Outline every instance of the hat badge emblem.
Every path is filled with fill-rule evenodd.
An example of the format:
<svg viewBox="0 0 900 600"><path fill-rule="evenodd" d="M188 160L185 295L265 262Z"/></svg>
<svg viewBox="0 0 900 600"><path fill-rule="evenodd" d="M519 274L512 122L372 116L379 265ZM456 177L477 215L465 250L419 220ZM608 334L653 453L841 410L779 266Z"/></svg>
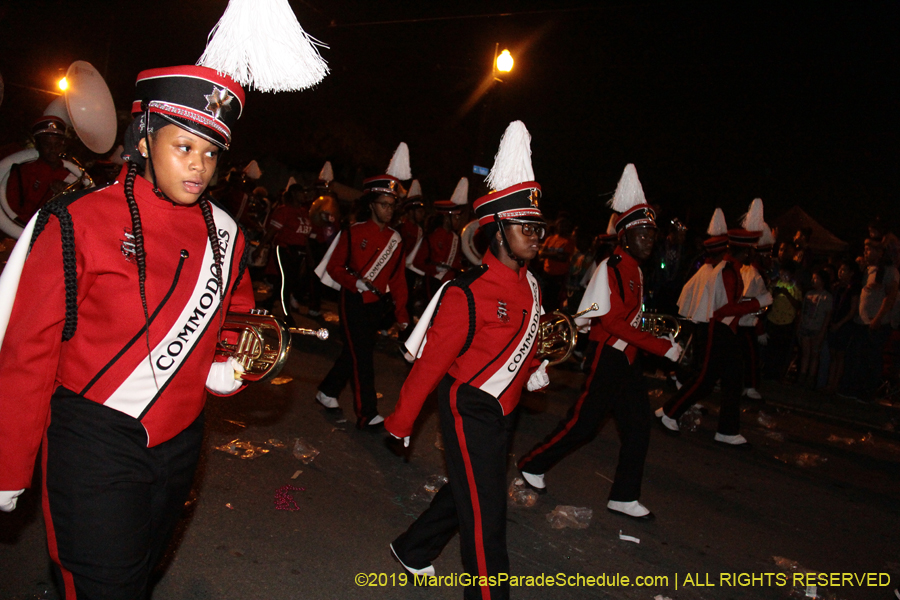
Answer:
<svg viewBox="0 0 900 600"><path fill-rule="evenodd" d="M205 109L216 119L220 119L222 114L231 110L230 104L234 97L226 88L218 88L214 86L212 93L204 96L208 103Z"/></svg>

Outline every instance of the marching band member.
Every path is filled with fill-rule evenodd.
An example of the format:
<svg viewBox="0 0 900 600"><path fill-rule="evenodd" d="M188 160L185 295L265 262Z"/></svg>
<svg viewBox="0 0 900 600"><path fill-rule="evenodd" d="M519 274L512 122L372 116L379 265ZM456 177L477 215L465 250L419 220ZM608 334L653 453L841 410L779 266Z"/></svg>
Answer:
<svg viewBox="0 0 900 600"><path fill-rule="evenodd" d="M739 317L738 334L741 344L743 367L743 386L742 395L754 400L763 400L758 390L759 374L759 338L764 332L758 313L751 313ZM767 283L760 270L757 255L758 248L762 240L761 236L752 246L752 257L742 265L740 272L744 288L744 299L756 298L768 292ZM756 198L751 204L750 208L743 221L742 226L745 230L765 232L768 228L764 222L762 199Z"/></svg>
<svg viewBox="0 0 900 600"><path fill-rule="evenodd" d="M125 134L124 167L115 184L65 196L45 206L28 225L0 279L0 491L0 510L12 510L21 491L30 484L36 455L41 447L44 498L43 505L50 554L61 593L68 600L79 598L131 599L149 597L150 574L160 560L184 506L201 449L206 390L227 395L241 388L236 361L214 362L218 333L226 311L248 311L254 306L250 279L243 273L245 240L234 220L205 194L221 151L230 145L232 128L242 112L245 92L235 79L208 66L181 66L143 71L138 75L132 112L136 118ZM218 37L246 23L218 27L201 62L216 58L210 51ZM298 85L294 77L283 83L295 89L316 84L328 70ZM268 26L265 37L283 47L284 36ZM257 85L265 69L254 61L252 84ZM241 56L249 56L245 44L227 44ZM295 65L294 51L284 58Z"/></svg>
<svg viewBox="0 0 900 600"><path fill-rule="evenodd" d="M649 446L652 417L648 394L644 383L639 349L677 361L683 348L671 339L662 339L640 330L643 294L643 277L640 266L651 254L657 232L656 213L647 203L634 166L629 163L624 171L610 205L620 215L614 224L620 244L611 256L603 260L595 270L579 307L579 313L596 303L597 307L575 321L580 324L590 322L591 365L581 392L568 414L550 434L517 463L525 482L539 493L546 493L544 474L571 452L594 438L603 419L611 411L617 423L621 439L619 462L607 506L610 511L637 519L649 520L654 516L639 500L645 459Z"/></svg>
<svg viewBox="0 0 900 600"><path fill-rule="evenodd" d="M245 104L243 90L234 80L205 67L187 66L143 71L138 77L133 112L136 118L126 135L125 167L114 185L67 196L46 206L32 223L36 240L24 264L0 357L0 490L27 488L39 446L43 448L44 508L50 552L64 597L142 598L150 572L162 556L190 489L201 446L206 387L217 394L234 393L240 386L232 362L213 362L220 321L228 310L248 312L254 305L249 277L242 276L245 241L234 220L204 194L221 150L230 146L230 130ZM0 499L7 509L16 504L9 492L0 492Z"/></svg>
<svg viewBox="0 0 900 600"><path fill-rule="evenodd" d="M316 400L330 411L340 408L337 399L349 380L354 396L354 407L358 429L375 428L385 419L378 414L373 355L380 322L388 306L388 292L393 300L396 320L404 330L409 322L406 306L407 290L403 269L404 257L401 234L389 226L400 195L400 181L411 179L407 144L400 143L385 174L364 180L364 193L358 202L370 210L371 218L355 223L338 234L316 271L323 283L340 291L340 320L346 337L342 352L326 376L319 385Z"/></svg>
<svg viewBox="0 0 900 600"><path fill-rule="evenodd" d="M400 233L403 241L403 248L406 255L405 262L405 275L407 283L408 298L407 303L407 312L411 316L421 310L422 306L421 302L424 272L414 266L414 262L424 238L423 224L425 219L425 211L421 187L418 180L413 180L407 195L400 208L403 213L397 229Z"/></svg>
<svg viewBox="0 0 900 600"><path fill-rule="evenodd" d="M414 267L425 274L426 295L429 300L441 284L454 278L462 270L462 255L460 247L460 238L458 233L462 224L462 213L468 202L468 178L462 177L456 186L450 200L436 201L434 207L441 224L427 235L413 260Z"/></svg>
<svg viewBox="0 0 900 600"><path fill-rule="evenodd" d="M387 431L407 444L416 419L427 396L437 387L441 427L444 438L449 482L438 491L428 509L390 545L393 555L409 573L434 575L433 562L458 529L465 572L477 577L508 573L509 561L506 544L506 461L512 416L524 385L530 390L540 389L549 383L544 366L534 359L541 311L539 283L527 270L527 262L536 256L545 224L538 206L541 190L533 175L530 157L530 136L521 121L514 121L505 131L495 163L487 181L494 191L478 200L474 206L477 218L492 242L482 264L444 285L432 301L406 344L407 351L418 358L402 389L395 410L385 421ZM465 588L464 597L484 599L509 598L508 585Z"/></svg>
<svg viewBox="0 0 900 600"><path fill-rule="evenodd" d="M721 209L717 209L709 229L711 238L704 242L710 255L703 267L687 282L679 299L679 313L697 323L698 346L704 349L703 362L699 372L679 389L656 413L667 432L679 433L678 419L691 405L703 399L711 393L716 382L721 381L722 399L715 441L727 445L748 447L746 438L740 434L741 352L737 334L737 324L741 316L758 311L760 307L770 305L773 298L768 293L743 301L744 288L740 270L749 253L749 248L759 237L761 231L750 231L743 229L727 230Z"/></svg>
<svg viewBox="0 0 900 600"><path fill-rule="evenodd" d="M64 166L61 155L65 150L66 124L60 117L45 115L36 120L32 126L32 135L39 155L37 159L25 163L12 165L8 176L6 192L10 208L15 212L19 221L25 223L50 199L64 190L68 184L76 181L77 177Z"/></svg>
<svg viewBox="0 0 900 600"><path fill-rule="evenodd" d="M337 194L333 185L333 170L330 161L326 161L321 170L315 185L316 195L309 212L312 223L312 229L308 239L307 268L310 273L314 273L316 267L321 261L340 229L340 211ZM310 276L309 281L309 291L308 316L314 318L321 316L321 281L316 277Z"/></svg>

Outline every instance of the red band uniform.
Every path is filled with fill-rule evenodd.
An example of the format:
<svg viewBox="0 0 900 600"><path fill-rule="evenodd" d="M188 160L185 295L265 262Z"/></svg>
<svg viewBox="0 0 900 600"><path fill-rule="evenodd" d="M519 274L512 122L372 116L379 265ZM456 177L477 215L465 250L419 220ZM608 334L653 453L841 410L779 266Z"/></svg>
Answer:
<svg viewBox="0 0 900 600"><path fill-rule="evenodd" d="M587 377L577 400L555 430L518 462L519 470L535 474L544 474L571 452L594 438L601 423L608 413L612 412L619 430L621 441L618 465L609 499L620 503L639 500L645 459L649 446L652 415L641 366L640 349L662 357L673 347L671 342L640 330L644 284L638 262L619 246L611 258L603 261L597 269L608 269L609 312L592 320L589 337L591 362ZM594 301L586 292L582 307Z"/></svg>
<svg viewBox="0 0 900 600"><path fill-rule="evenodd" d="M42 232L40 215L34 231L39 234L23 267L0 355L0 490L28 487L38 447L42 445L44 508L49 550L64 598L144 598L151 569L159 562L188 494L201 448L206 391L201 383L211 374L219 326L226 310L247 311L253 307L252 285L240 272L245 242L234 220L203 197L185 205L159 196L151 183L137 174L139 121L156 130L174 124L224 148L231 136L169 112L151 102L125 135L129 164L113 185L57 200L42 209L50 216ZM244 93L237 84L207 68L189 66L143 72L138 79L138 97L163 100L176 89L181 101L207 105L211 90L234 102L234 113L228 122L207 116L204 122L225 129L238 116ZM147 313L141 304L137 247L146 258L145 292ZM221 272L216 268L211 238L222 253ZM139 214L140 232L135 230L135 213ZM125 201L130 193L134 206Z"/></svg>
<svg viewBox="0 0 900 600"><path fill-rule="evenodd" d="M740 401L742 386L741 346L737 333L738 321L741 316L758 311L760 307L759 301L755 298L742 301L744 286L740 271L742 265L729 254L725 254L721 261L721 273L719 277L706 277L709 297L716 297L714 287L721 286L725 294L725 303L715 310L708 322L698 321L696 348L703 349L702 363L696 376L682 386L662 408L666 416L677 421L689 407L705 398L711 393L716 382L721 380L722 398L717 433L723 436L739 436L740 424ZM702 269L694 277L702 276L708 270Z"/></svg>
<svg viewBox="0 0 900 600"><path fill-rule="evenodd" d="M404 256L400 234L386 225L382 230L372 219L353 225L340 233L327 265L327 273L340 287L340 315L345 341L341 354L317 389L329 398L337 398L349 380L354 394L354 406L358 427L368 425L372 419L378 416L374 371L374 350L379 324L389 305L386 296L389 290L394 306L394 313L398 323L404 324L410 322L406 310L407 291L404 270ZM374 268L378 268L377 277L370 282L378 292L357 290L357 281Z"/></svg>
<svg viewBox="0 0 900 600"><path fill-rule="evenodd" d="M510 572L506 540L506 466L512 414L519 401L522 388L539 369L535 354L542 310L539 284L526 268L524 259L517 259L515 269L489 249L482 264L443 286L429 305L405 346L417 359L401 391L394 413L386 418L385 427L395 438L409 437L425 399L437 388L440 425L444 440L448 482L437 493L428 509L390 545L395 555L409 572L434 572L431 564L458 530L464 571L474 577L488 577ZM514 217L544 223L537 205L541 187L531 180L503 188L475 202L475 211L483 225L497 223L502 233L505 219ZM508 582L489 586L466 586L464 598L486 600L509 597ZM508 131L515 127L528 134L521 122L514 122ZM503 247L510 247L504 236ZM533 254L537 253L536 237Z"/></svg>

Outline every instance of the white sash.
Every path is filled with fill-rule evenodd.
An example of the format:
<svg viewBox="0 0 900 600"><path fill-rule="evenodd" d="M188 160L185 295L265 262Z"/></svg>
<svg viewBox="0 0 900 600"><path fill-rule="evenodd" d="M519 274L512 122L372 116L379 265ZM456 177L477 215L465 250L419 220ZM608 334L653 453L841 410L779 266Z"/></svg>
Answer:
<svg viewBox="0 0 900 600"><path fill-rule="evenodd" d="M338 232L328 249L322 260L314 271L315 273L323 284L336 290L340 290L341 286L327 273L327 266L342 234L342 232Z"/></svg>
<svg viewBox="0 0 900 600"><path fill-rule="evenodd" d="M398 232L394 231L391 237L385 247L362 277L370 282L374 282L384 267L388 264L393 253L400 245L402 238ZM340 231L332 243L322 260L314 271L322 283L336 290L340 290L342 286L330 276L327 271L327 267L333 253L342 234ZM352 252L352 248L348 248L348 252Z"/></svg>
<svg viewBox="0 0 900 600"><path fill-rule="evenodd" d="M389 262L393 252L400 247L402 240L401 235L396 231L394 231L385 247L372 264L372 266L363 274L363 278L374 283L380 273Z"/></svg>
<svg viewBox="0 0 900 600"><path fill-rule="evenodd" d="M0 349L5 336L14 302L16 297L18 286L27 256L38 213L34 214L20 235L0 276Z"/></svg>
<svg viewBox="0 0 900 600"><path fill-rule="evenodd" d="M219 306L219 295L218 284L213 270L214 258L211 245L207 242L198 279L191 296L180 314L164 337L150 352L151 361L144 359L107 399L105 405L136 418L140 417L146 409L165 388L170 379L176 374L212 322ZM216 227L223 252L222 283L227 286L231 276L235 242L238 230L236 223L222 210L211 204Z"/></svg>
<svg viewBox="0 0 900 600"><path fill-rule="evenodd" d="M539 336L539 328L542 309L540 302L540 290L538 282L530 272L526 272L528 282L531 288L533 300L533 306L524 331L518 341L515 350L505 364L496 370L489 379L479 386L480 389L496 398L500 397L509 386L522 367L528 368L529 365L525 364L531 349L536 343Z"/></svg>
<svg viewBox="0 0 900 600"><path fill-rule="evenodd" d="M405 263L406 267L407 268L417 274L424 276L424 272L414 266L414 260L421 247L422 242L424 238L424 234L423 229L419 226L418 231L417 240L411 252L407 256Z"/></svg>
<svg viewBox="0 0 900 600"><path fill-rule="evenodd" d="M722 278L722 272L725 266L725 261L721 261L716 265L704 264L684 286L678 301L679 314L695 322L708 323L715 311L727 304L727 296Z"/></svg>

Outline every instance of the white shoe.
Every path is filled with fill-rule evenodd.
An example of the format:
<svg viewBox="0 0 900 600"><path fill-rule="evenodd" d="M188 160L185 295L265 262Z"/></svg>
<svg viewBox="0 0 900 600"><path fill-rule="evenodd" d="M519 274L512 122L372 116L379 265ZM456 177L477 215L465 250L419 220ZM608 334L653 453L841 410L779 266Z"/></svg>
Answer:
<svg viewBox="0 0 900 600"><path fill-rule="evenodd" d="M371 419L368 423L367 425L369 426L373 426L378 425L384 422L384 418L380 415L377 415Z"/></svg>
<svg viewBox="0 0 900 600"><path fill-rule="evenodd" d="M607 506L608 510L622 514L636 519L645 520L651 520L655 517L650 511L637 500L628 502L614 501L610 500Z"/></svg>
<svg viewBox="0 0 900 600"><path fill-rule="evenodd" d="M407 572L413 575L435 577L435 570L433 565L430 565L422 569L417 569L407 566L400 558L391 543L390 547L392 555L401 565Z"/></svg>
<svg viewBox="0 0 900 600"><path fill-rule="evenodd" d="M339 408L339 405L337 399L326 395L322 392L318 391L315 398L318 402L326 408L331 409L335 409Z"/></svg>
<svg viewBox="0 0 900 600"><path fill-rule="evenodd" d="M662 407L658 408L654 414L660 419L664 427L669 430L675 432L679 432L680 430L678 423L676 420L669 417L665 414Z"/></svg>
<svg viewBox="0 0 900 600"><path fill-rule="evenodd" d="M747 439L743 436L739 434L735 435L725 435L720 433L716 433L714 439L715 441L736 446L746 444L748 443Z"/></svg>
<svg viewBox="0 0 900 600"><path fill-rule="evenodd" d="M544 481L545 474L534 474L521 471L520 472L526 483L533 489L539 493L544 493L546 490L546 485Z"/></svg>
<svg viewBox="0 0 900 600"><path fill-rule="evenodd" d="M760 394L756 389L751 387L752 388L744 388L742 395L754 400L762 400L762 396Z"/></svg>

